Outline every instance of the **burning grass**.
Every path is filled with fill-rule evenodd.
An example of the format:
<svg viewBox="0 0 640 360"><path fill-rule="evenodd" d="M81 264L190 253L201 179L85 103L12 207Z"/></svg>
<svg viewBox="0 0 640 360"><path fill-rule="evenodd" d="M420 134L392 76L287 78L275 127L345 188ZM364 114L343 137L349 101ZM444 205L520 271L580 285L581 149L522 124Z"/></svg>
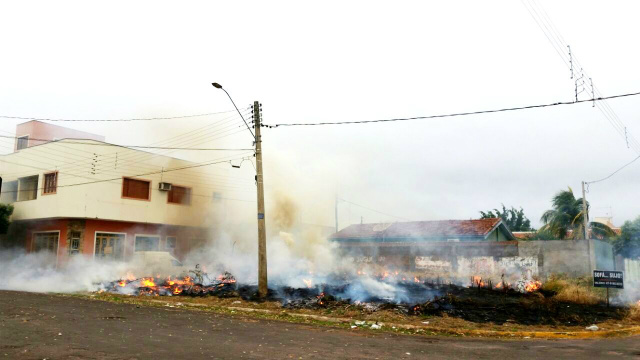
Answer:
<svg viewBox="0 0 640 360"><path fill-rule="evenodd" d="M131 277L110 283L104 289L111 293L136 295L140 298L163 295L184 301L188 299L203 299L204 303L221 302L226 306L239 303L253 307L274 309L278 308L326 315L373 318L390 317L398 321L414 321L418 319L458 319L466 324L498 326L520 325L524 326L579 327L610 321L638 321L640 311L614 307L605 308L596 293L590 293L578 284L567 279L553 278L544 285L536 279L520 280L512 284L503 280L495 285L478 277L471 278L469 286L463 286L437 281L431 282L415 277L406 277L393 280L394 298L386 297L381 294L367 294L366 300L350 298L353 293L362 296L359 281L344 281L342 285L314 285L310 283L305 288L294 288L283 286L270 288L267 300L262 302L256 298L257 286L238 284L231 274L225 273L203 284L203 277L165 278L137 278Z"/></svg>

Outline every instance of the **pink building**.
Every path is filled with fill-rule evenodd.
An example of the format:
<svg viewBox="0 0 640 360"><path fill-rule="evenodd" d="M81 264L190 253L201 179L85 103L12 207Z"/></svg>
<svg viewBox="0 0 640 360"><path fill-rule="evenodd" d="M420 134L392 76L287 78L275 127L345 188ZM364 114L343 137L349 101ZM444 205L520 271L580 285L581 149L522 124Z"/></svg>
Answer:
<svg viewBox="0 0 640 360"><path fill-rule="evenodd" d="M51 141L63 139L87 139L100 141L104 141L106 137L90 133L72 129L35 120L34 120L16 125L16 137L17 137L14 149L19 150Z"/></svg>

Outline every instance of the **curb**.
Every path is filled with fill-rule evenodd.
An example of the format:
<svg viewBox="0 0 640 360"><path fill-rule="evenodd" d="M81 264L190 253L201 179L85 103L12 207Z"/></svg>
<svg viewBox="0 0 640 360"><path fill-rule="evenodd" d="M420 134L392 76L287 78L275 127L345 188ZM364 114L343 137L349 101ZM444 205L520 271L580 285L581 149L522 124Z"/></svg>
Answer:
<svg viewBox="0 0 640 360"><path fill-rule="evenodd" d="M457 330L435 327L429 327L407 324L379 323L388 329L392 327L419 332L430 332L464 336L466 335L488 337L502 337L507 338L511 337L545 339L595 339L624 336L640 335L640 326L614 330L590 331L564 331L560 332L544 331L518 331L514 332L508 331L478 330L474 329L466 330L465 329ZM265 309L259 309L240 307L228 307L220 306L224 308L235 311L249 313L260 313L274 315L284 315L335 323L345 323L350 324L356 320L349 318L340 318L309 314L305 314L283 311L276 311ZM193 303L184 303L179 307L209 307L209 305ZM171 303L160 300L149 300L153 302L169 305L176 305Z"/></svg>

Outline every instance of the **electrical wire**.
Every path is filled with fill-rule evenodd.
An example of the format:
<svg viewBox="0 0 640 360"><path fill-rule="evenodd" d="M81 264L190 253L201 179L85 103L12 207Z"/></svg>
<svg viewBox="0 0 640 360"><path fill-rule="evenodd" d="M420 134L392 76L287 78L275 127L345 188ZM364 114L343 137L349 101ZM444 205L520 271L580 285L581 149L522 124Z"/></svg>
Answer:
<svg viewBox="0 0 640 360"><path fill-rule="evenodd" d="M622 170L633 163L639 159L640 159L640 156L637 156L632 160L616 170L614 172L607 176L603 178L598 180L585 182L585 184L592 184L604 181L610 178L620 171Z"/></svg>
<svg viewBox="0 0 640 360"><path fill-rule="evenodd" d="M44 149L39 147L31 147L13 155L21 159L25 159L44 164L48 166L53 163L57 165L53 168L48 168L47 171L58 171L61 173L75 176L76 173L97 175L101 173L110 173L116 175L120 175L123 171L110 170L98 171L101 160L99 157L103 154L96 154L91 158L87 158L83 161L75 161L70 163L64 160L70 157L63 155L59 155L63 160L56 158L50 156L58 156L57 152L44 151ZM198 172L189 169L188 173L181 173L180 178L188 178L188 183L203 183L192 179L207 180L206 185L217 184L218 186L237 187L221 181L228 181L238 185L253 185L253 181L248 179L228 177L216 174ZM149 168L153 170L163 170L160 165L153 167L136 165L135 168ZM120 169L132 168L132 166L124 166L120 164ZM114 161L113 165L109 165L108 168L115 168L116 162ZM4 173L3 176L13 175L17 173ZM63 151L62 153L77 156L81 156ZM243 161L250 157L237 158ZM34 155L38 158L32 158L26 155ZM212 178L214 177L226 178L222 180ZM43 159L48 159L53 161L40 161ZM74 164L68 168L67 164ZM249 154L253 153L252 148ZM18 172L21 174L26 172Z"/></svg>
<svg viewBox="0 0 640 360"><path fill-rule="evenodd" d="M174 137L150 144L151 145L160 145L158 144L177 146L193 146L201 144L207 141L195 142L198 140L204 139L215 134L227 132L237 127L233 123L236 119L238 115L234 114L213 124L198 128ZM149 154L132 154L119 158L119 163L128 164L139 163L161 155L165 156L174 152L175 151L160 151L159 153ZM198 133L193 137L179 140L177 139L186 137L194 133ZM245 109L245 113L250 110ZM232 124L227 123L232 122Z"/></svg>
<svg viewBox="0 0 640 360"><path fill-rule="evenodd" d="M341 125L360 124L416 120L453 117L474 115L483 114L505 112L523 110L541 108L552 107L564 105L572 105L586 102L599 101L610 99L640 95L640 92L636 92L603 97L599 97L592 99L567 102L558 102L545 104L531 105L516 107L466 112L445 114L422 116L403 118L382 119L355 121L325 122L311 123L284 123L268 125L263 125L264 127L271 128L276 128L282 126L310 126L333 125Z"/></svg>
<svg viewBox="0 0 640 360"><path fill-rule="evenodd" d="M345 202L364 209L383 215L394 218L407 221L411 221L411 220L401 217L396 216L379 211L362 205L343 199L344 198L339 198L338 200Z"/></svg>
<svg viewBox="0 0 640 360"><path fill-rule="evenodd" d="M67 139L61 139L55 140L35 138L29 138L29 141L40 141L45 143L49 143L60 142L67 144L78 144L96 146L110 146L131 148L142 149L152 149L175 150L186 150L209 151L241 151L254 150L247 148L232 149L226 148L200 148L178 147L149 146L141 145L127 145L113 144L104 142L94 143L82 141L78 141L76 140L97 141L90 139L77 139L73 140ZM0 137L5 138L18 139L22 137L14 136L0 135ZM42 144L37 144L30 146L31 147Z"/></svg>
<svg viewBox="0 0 640 360"><path fill-rule="evenodd" d="M55 169L59 171L71 172L80 171L95 174L102 172L102 168L101 164L107 160L103 159L113 157L109 154L98 154L91 152L86 152L92 156L89 157L70 152L57 150L53 151L48 148L53 146L65 148L76 152L80 149L61 145L58 143L49 143L46 150L39 146L30 147L16 154L18 156L38 162L41 161L24 156L35 152L38 159L45 158L53 161L56 165ZM196 176L200 179L212 176L223 177L217 174L203 173L199 172L190 176ZM136 165L137 168L144 167L156 170L161 169L161 166L152 166ZM232 182L247 182L253 184L253 181L249 181L245 179L237 178L232 178ZM116 159L111 159L114 160L112 164L103 164L109 168L113 167L117 164ZM65 154L59 156L63 159L54 159L49 156L57 156L60 153ZM13 150L13 145L6 145L6 148ZM103 171L116 174L119 172L111 171ZM81 160L74 159L73 157L80 157ZM68 159L73 160L73 162L65 161ZM121 169L124 164L119 163ZM7 140L0 138L1 141L7 141ZM247 149L247 151L253 151L253 149ZM50 161L42 164L50 164ZM1 147L3 142L0 142ZM10 175L5 173L4 175Z"/></svg>
<svg viewBox="0 0 640 360"><path fill-rule="evenodd" d="M17 159L21 163L15 163L10 161L0 160L0 161L26 167L49 171L56 171L61 174L88 179L95 179L95 175L99 175L94 165L89 163L83 167L73 171L66 169L64 165L60 167L60 163L65 164L69 163L56 158L39 154L33 154L38 158L32 158L26 155L36 150L41 150L36 148L28 148L30 151L17 153ZM220 183L219 180L209 180L205 183L193 180L194 176L198 180L207 180L210 174L204 173L192 174L186 173L181 173L180 178L188 178L187 183L201 183L207 185L218 184L215 186L243 189L247 189L242 187L254 183L248 179L232 180L234 183L245 182L244 184L237 184L242 186L241 187L230 185L226 183ZM241 160L249 158L244 153L240 158L239 155L225 156L214 160L223 160L229 162L233 160ZM121 167L122 171L104 171L110 173L116 176L120 176L128 174L132 171L130 166L128 171ZM34 162L45 164L46 168L31 166L24 163L21 159L30 160ZM9 175L15 175L15 173L2 173L5 178ZM166 171L162 167L158 166L160 172ZM45 152L46 155L56 156L57 155ZM51 162L58 165L54 167L50 166ZM42 161L42 159L47 159L52 161ZM89 173L94 177L88 177ZM192 172L195 170L186 170ZM139 169L139 166L134 167Z"/></svg>
<svg viewBox="0 0 640 360"><path fill-rule="evenodd" d="M569 46L565 41L542 6L537 3L536 0L521 0L524 6L552 45L567 67L571 69L572 73L572 78L577 85L578 78L591 78L584 69L574 52L570 51ZM628 148L631 148L640 154L640 143L626 130L626 126L609 105L606 101L592 104L598 107L598 109L620 135L624 138ZM601 97L603 96L591 82L592 98L597 96ZM569 50L569 54L565 53L565 49ZM584 79L582 85L584 89Z"/></svg>
<svg viewBox="0 0 640 360"><path fill-rule="evenodd" d="M123 175L126 177L132 178L137 177L160 174L162 173L171 172L193 168L201 167L224 163L229 163L229 160L222 160L218 161L196 164L187 166L165 169L158 171L144 173L132 175ZM84 185L121 180L123 176L113 178L96 180L87 182L70 184L64 185L57 185L57 187L70 187ZM30 166L28 165L15 163L8 161L0 159L0 162L3 162L17 165L30 167L42 170L47 170L47 169ZM45 188L39 188L36 190L41 190Z"/></svg>
<svg viewBox="0 0 640 360"><path fill-rule="evenodd" d="M235 110L229 110L227 111L215 112L198 114L163 117L139 118L108 119L67 119L57 118L59 119L48 118L32 117L18 116L0 115L0 118L20 120L35 120L40 121L63 122L117 122L140 121L167 120L200 117L226 113L235 112Z"/></svg>

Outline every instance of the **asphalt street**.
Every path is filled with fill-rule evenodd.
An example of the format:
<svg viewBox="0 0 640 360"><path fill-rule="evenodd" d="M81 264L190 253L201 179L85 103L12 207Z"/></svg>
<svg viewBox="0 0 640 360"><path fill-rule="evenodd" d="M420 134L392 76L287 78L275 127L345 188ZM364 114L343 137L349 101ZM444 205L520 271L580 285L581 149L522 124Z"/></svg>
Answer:
<svg viewBox="0 0 640 360"><path fill-rule="evenodd" d="M615 338L592 340L503 340L472 338L396 335L385 332L375 333L359 330L350 330L224 315L175 308L149 307L35 293L0 291L0 359L236 359L243 358L286 359L498 359L535 359L640 358L640 337Z"/></svg>

